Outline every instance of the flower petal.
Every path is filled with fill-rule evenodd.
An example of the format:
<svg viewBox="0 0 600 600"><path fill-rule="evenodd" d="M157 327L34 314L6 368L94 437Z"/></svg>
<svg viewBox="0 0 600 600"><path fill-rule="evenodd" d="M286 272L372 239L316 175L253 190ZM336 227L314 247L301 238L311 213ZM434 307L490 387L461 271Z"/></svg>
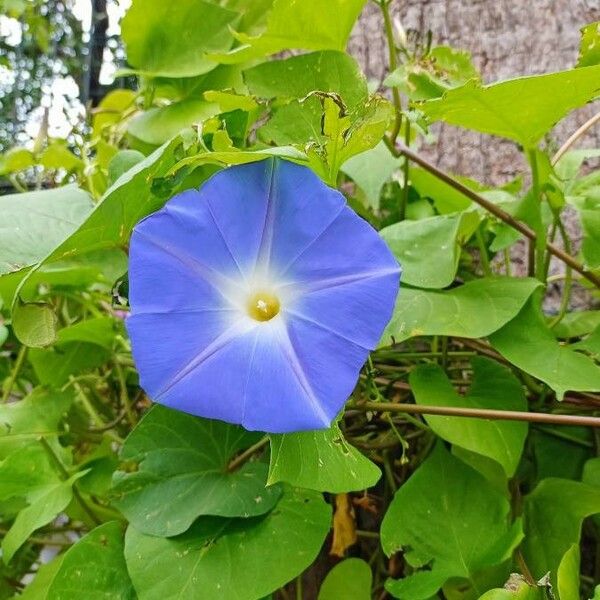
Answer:
<svg viewBox="0 0 600 600"><path fill-rule="evenodd" d="M226 331L232 321L231 312L208 308L204 310L199 309L195 312L177 313L149 313L133 314L127 318L126 325L128 333L133 342L132 347L134 359L139 368L141 386L154 401L168 383L183 369Z"/></svg>
<svg viewBox="0 0 600 600"><path fill-rule="evenodd" d="M344 208L345 202L343 195L327 186L309 169L286 161L275 161L274 182L272 188L272 195L261 252L263 261L268 263L276 279L277 273L283 273L291 263L327 229Z"/></svg>
<svg viewBox="0 0 600 600"><path fill-rule="evenodd" d="M243 165L221 171L209 179L199 191L199 200L207 206L211 214L217 230L226 244L229 252L234 258L240 270L247 279L254 271L264 233L268 207L271 199L275 164L272 159Z"/></svg>
<svg viewBox="0 0 600 600"><path fill-rule="evenodd" d="M242 424L247 429L277 433L324 428L328 426L339 410L339 406L333 410L324 404L313 389L305 371L306 367L300 359L290 341L285 325L279 318L276 322L271 322L260 329L245 392L246 407Z"/></svg>
<svg viewBox="0 0 600 600"><path fill-rule="evenodd" d="M373 349L377 346L384 329L392 314L399 281L398 271L355 280L351 282L317 290L301 297L290 311L292 315L314 323L369 350Z"/></svg>
<svg viewBox="0 0 600 600"><path fill-rule="evenodd" d="M376 231L350 208L344 205L344 208L322 233L298 255L289 267L288 272L292 280L299 283L305 282L314 287L337 286L339 278L348 277L356 278L385 273L400 273L400 267L386 244Z"/></svg>

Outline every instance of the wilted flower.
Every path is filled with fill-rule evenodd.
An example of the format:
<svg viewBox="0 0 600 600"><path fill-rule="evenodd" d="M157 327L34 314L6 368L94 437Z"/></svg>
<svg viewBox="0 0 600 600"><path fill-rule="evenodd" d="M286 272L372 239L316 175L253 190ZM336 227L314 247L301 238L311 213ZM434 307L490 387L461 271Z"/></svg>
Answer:
<svg viewBox="0 0 600 600"><path fill-rule="evenodd" d="M309 169L285 161L269 160L222 170L197 190L182 192L135 227L130 246L130 300L132 313L127 322L142 386L154 401L196 415L241 424L249 430L285 432L328 427L351 393L370 350L374 348L392 312L399 282L400 267L379 235L347 206L343 196L320 181Z"/></svg>

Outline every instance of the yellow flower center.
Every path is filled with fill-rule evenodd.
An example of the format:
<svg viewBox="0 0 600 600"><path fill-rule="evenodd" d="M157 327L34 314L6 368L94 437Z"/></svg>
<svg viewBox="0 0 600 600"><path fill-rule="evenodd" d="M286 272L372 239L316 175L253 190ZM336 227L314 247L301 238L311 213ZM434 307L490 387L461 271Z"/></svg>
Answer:
<svg viewBox="0 0 600 600"><path fill-rule="evenodd" d="M258 321L264 322L269 320L276 316L280 310L280 303L278 297L271 293L263 291L259 291L251 295L247 301L247 311L250 317Z"/></svg>

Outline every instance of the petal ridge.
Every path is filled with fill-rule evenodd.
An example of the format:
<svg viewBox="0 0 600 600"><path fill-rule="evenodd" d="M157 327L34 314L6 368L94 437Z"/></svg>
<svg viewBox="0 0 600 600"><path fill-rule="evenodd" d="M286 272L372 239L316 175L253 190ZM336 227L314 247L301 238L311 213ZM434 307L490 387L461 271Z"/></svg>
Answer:
<svg viewBox="0 0 600 600"><path fill-rule="evenodd" d="M273 227L275 216L275 209L274 202L276 174L279 164L275 159L269 159L269 187L267 195L267 205L259 249L257 257L257 263L255 267L262 266L268 268L270 263L273 237Z"/></svg>
<svg viewBox="0 0 600 600"><path fill-rule="evenodd" d="M233 340L249 331L256 326L244 318L240 318L214 340L201 352L193 358L173 375L170 379L156 395L154 400L158 401L178 383L209 358L214 355L225 347Z"/></svg>
<svg viewBox="0 0 600 600"><path fill-rule="evenodd" d="M296 318L303 320L316 326L340 338L361 347L366 351L369 351L373 349L356 340L351 338L336 330L335 330L321 322L312 318L301 312L289 308L286 312Z"/></svg>
<svg viewBox="0 0 600 600"><path fill-rule="evenodd" d="M166 246L153 236L140 230L137 230L137 235L143 238L160 250L179 261L183 265L189 268L191 272L200 277L208 283L226 299L232 301L224 289L226 287L235 288L239 288L239 285L228 277L203 264L194 257L187 254L182 254Z"/></svg>
<svg viewBox="0 0 600 600"><path fill-rule="evenodd" d="M315 415L322 421L324 426L329 427L331 419L327 415L316 396L300 362L297 354L285 325L280 325L277 329L277 335L280 345L282 351L289 361L291 369L296 378L298 383L311 403Z"/></svg>

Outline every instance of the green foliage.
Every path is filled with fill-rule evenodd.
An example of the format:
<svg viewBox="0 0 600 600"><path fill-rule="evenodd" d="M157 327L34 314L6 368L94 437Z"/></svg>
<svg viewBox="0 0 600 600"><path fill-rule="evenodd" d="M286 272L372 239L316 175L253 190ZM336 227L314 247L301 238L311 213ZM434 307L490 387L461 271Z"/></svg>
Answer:
<svg viewBox="0 0 600 600"><path fill-rule="evenodd" d="M443 291L406 288L399 294L393 316L382 338L382 344L387 345L392 341L399 342L414 336L429 335L444 335L471 338L485 337L497 330L517 316L539 283L531 279L514 279L498 277L477 279L458 287Z"/></svg>
<svg viewBox="0 0 600 600"><path fill-rule="evenodd" d="M420 365L410 373L410 384L418 404L440 406L463 406L475 408L493 408L509 410L526 410L527 406L526 399L520 382L508 369L487 358L479 357L471 359L474 373L471 387L465 395L457 394L444 372L438 365ZM430 415L424 418L435 433L443 439L471 451L493 459L501 465L509 478L513 476L519 463L528 428L526 422L494 421L478 419L465 419Z"/></svg>
<svg viewBox="0 0 600 600"><path fill-rule="evenodd" d="M583 27L578 66L567 71L484 84L468 53L390 23L386 36L396 63L377 93L345 46L365 0L201 0L134 0L121 25L129 66L122 74L137 77L137 90L111 90L65 139L50 139L43 127L33 145L19 144L0 154L0 178L16 192L0 197L0 599L49 600L76 598L274 600L316 596L320 600L364 600L388 594L403 600L573 600L599 596L600 470L596 435L576 418L597 413L600 388L600 312L595 309L600 261L600 149L570 147L557 158L553 124L598 95L598 23ZM151 404L141 389L123 322L128 312L127 252L132 228L181 190L196 188L218 170L275 156L304 165L346 196L350 207L379 231L403 269L401 290L378 349L372 352L344 409L330 429L268 436ZM437 120L512 140L522 146L527 169L503 185L444 174L420 157L409 161L399 150L401 142L421 157L431 155L429 123ZM69 40L55 37L60 10L44 18L34 12L39 2L0 0L3 11L18 20L38 55ZM517 273L509 257L522 236L528 224L528 266ZM567 211L576 216L583 232L580 246L563 225ZM516 420L482 418L481 411L514 411ZM565 270L547 242L560 245L571 257ZM585 310L572 310L574 292L590 300ZM0 125L0 146L18 124ZM20 60L9 50L9 64L30 64L29 55ZM372 5L389 17L388 1ZM410 415L410 411L461 413ZM58 555L44 565L49 547ZM47 66L36 63L31 79ZM536 423L540 412L551 422Z"/></svg>
<svg viewBox="0 0 600 600"><path fill-rule="evenodd" d="M427 599L433 596L451 578L462 578L461 586L473 586L477 572L489 567L500 565L510 558L512 551L522 537L518 520L512 526L509 521L509 505L507 499L497 491L478 473L447 452L440 444L396 494L385 516L381 530L383 550L389 555L403 547L405 560L416 570L432 562L431 570L419 570L402 580L389 580L386 587L395 596L401 598Z"/></svg>
<svg viewBox="0 0 600 600"><path fill-rule="evenodd" d="M343 598L346 600L369 600L371 597L370 593L372 580L372 574L369 565L363 560L355 558L349 558L339 563L328 573L319 590L318 600L336 600Z"/></svg>
<svg viewBox="0 0 600 600"><path fill-rule="evenodd" d="M346 442L336 422L329 430L270 435L271 449L271 461L269 471L269 483L283 481L299 487L335 493L366 489L376 484L381 475L380 470L353 447Z"/></svg>
<svg viewBox="0 0 600 600"><path fill-rule="evenodd" d="M455 215L430 217L416 221L403 221L382 229L381 234L403 267L403 282L412 286L426 288L444 288L451 284L456 275L460 256L461 246L467 242L479 224L479 218L476 212L462 212Z"/></svg>
<svg viewBox="0 0 600 600"><path fill-rule="evenodd" d="M12 272L37 263L64 239L73 232L90 213L92 206L89 195L75 186L66 186L59 189L18 194L13 194L0 197L0 208L3 223L0 247L0 274Z"/></svg>
<svg viewBox="0 0 600 600"><path fill-rule="evenodd" d="M241 520L208 517L198 520L185 534L172 538L154 537L141 533L132 526L128 528L125 543L125 555L130 575L138 593L142 598L166 600L193 594L198 600L211 599L221 596L248 600L262 597L284 584L306 568L315 559L330 525L330 510L319 493L287 489L274 510L263 517Z"/></svg>
<svg viewBox="0 0 600 600"><path fill-rule="evenodd" d="M443 120L451 124L514 140L527 148L533 147L553 126L573 109L583 105L598 95L597 79L600 73L600 66L591 66L551 74L518 78L486 86L482 86L475 82L468 82L463 86L450 90L440 99L431 100L422 107L424 112L431 120Z"/></svg>
<svg viewBox="0 0 600 600"><path fill-rule="evenodd" d="M557 571L565 555L571 548L573 544L578 544L583 518L600 512L600 488L579 482L551 478L547 478L541 482L527 498L524 507L524 520L525 538L523 546L524 556L533 575L540 578L550 571L552 581L556 583Z"/></svg>
<svg viewBox="0 0 600 600"><path fill-rule="evenodd" d="M109 597L118 600L134 600L136 596L128 574L123 554L123 531L120 523L113 521L97 527L81 539L62 556L50 563L49 568L55 565L50 575L39 581L41 574L38 574L31 587L38 586L38 599L43 600L62 597L68 598L74 597L82 590L86 590L86 595L93 600ZM83 564L86 568L82 569Z"/></svg>
<svg viewBox="0 0 600 600"><path fill-rule="evenodd" d="M583 354L559 344L546 324L534 298L532 298L521 310L517 316L490 337L491 344L513 364L548 384L556 393L559 401L567 390L600 391L600 369L592 360Z"/></svg>
<svg viewBox="0 0 600 600"><path fill-rule="evenodd" d="M269 512L279 498L281 491L278 486L266 488L267 465L259 462L247 463L232 472L227 468L235 454L255 443L261 437L237 427L218 422L200 419L156 405L143 419L130 435L121 452L123 470L115 473L114 490L117 506L140 532L156 536L169 537L185 532L200 515L211 515L225 517L251 517Z"/></svg>

